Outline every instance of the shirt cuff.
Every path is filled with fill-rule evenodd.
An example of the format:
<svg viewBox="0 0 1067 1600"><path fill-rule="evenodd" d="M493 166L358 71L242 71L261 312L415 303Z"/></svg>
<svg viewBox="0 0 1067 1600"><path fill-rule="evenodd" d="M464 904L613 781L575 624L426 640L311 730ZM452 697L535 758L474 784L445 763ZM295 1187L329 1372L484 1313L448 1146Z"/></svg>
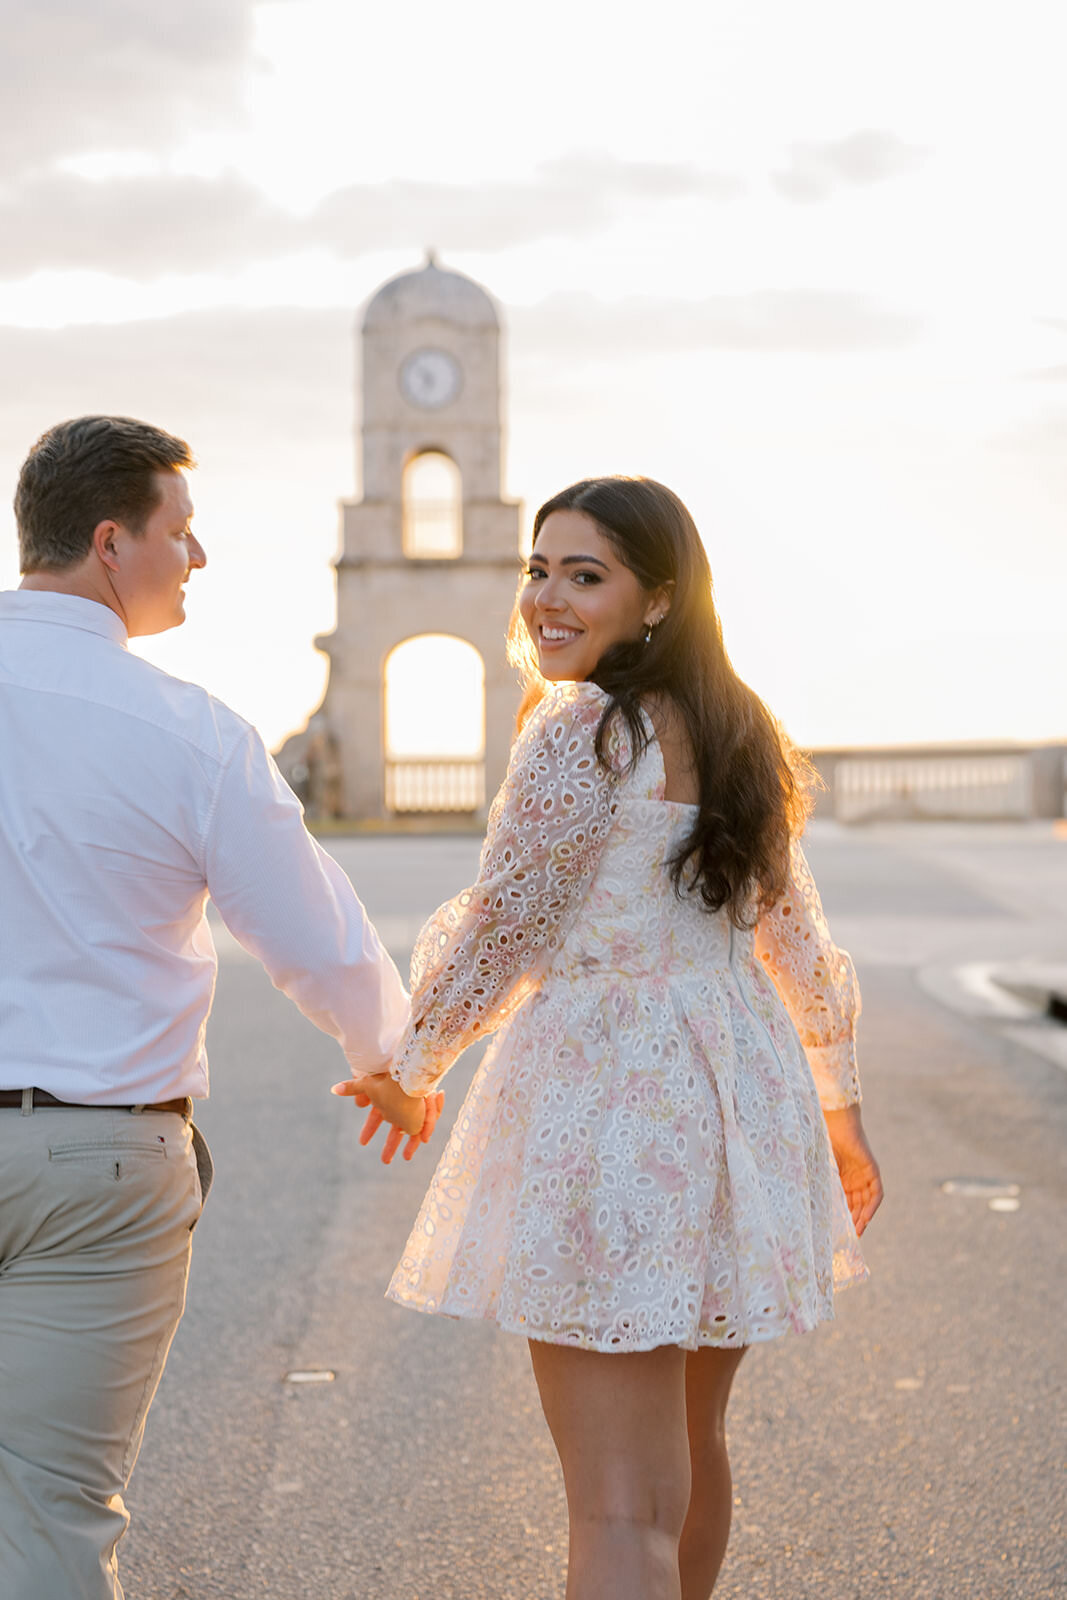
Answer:
<svg viewBox="0 0 1067 1600"><path fill-rule="evenodd" d="M345 1058L350 1070L350 1074L353 1078L363 1076L385 1076L390 1074L391 1066L388 1060L379 1065L368 1065L365 1058L356 1058L346 1052Z"/></svg>
<svg viewBox="0 0 1067 1600"><path fill-rule="evenodd" d="M368 1075L375 1076L389 1074L400 1049L409 1034L407 998L405 993L405 1006L402 1024L395 1023L387 1029L383 1028L374 1041L376 1049L345 1050L344 1054L352 1076Z"/></svg>

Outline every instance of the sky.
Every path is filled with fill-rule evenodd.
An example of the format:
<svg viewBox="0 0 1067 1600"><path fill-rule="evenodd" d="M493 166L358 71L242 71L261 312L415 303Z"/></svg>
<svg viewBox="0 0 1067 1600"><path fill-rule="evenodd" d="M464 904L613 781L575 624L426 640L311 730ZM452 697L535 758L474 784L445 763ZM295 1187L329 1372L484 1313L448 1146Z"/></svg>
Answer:
<svg viewBox="0 0 1067 1600"><path fill-rule="evenodd" d="M168 670L203 683L256 723L272 746L303 724L323 693L327 665L311 641L333 627L339 500L358 493L356 342L360 308L385 278L420 265L426 248L486 286L501 305L506 331L507 493L532 511L568 481L604 472L646 473L671 485L692 509L708 549L733 663L803 745L1067 738L1067 538L1067 232L1061 224L1067 121L1055 6L965 7L957 1L661 0L657 6L545 0L534 10L475 0L368 7L345 0L190 0L174 9L128 0L5 0L5 46L0 65L0 588L19 582L10 494L25 450L51 422L89 411L140 415L190 440L200 463L192 484L208 567L190 581L185 627L135 646Z"/></svg>

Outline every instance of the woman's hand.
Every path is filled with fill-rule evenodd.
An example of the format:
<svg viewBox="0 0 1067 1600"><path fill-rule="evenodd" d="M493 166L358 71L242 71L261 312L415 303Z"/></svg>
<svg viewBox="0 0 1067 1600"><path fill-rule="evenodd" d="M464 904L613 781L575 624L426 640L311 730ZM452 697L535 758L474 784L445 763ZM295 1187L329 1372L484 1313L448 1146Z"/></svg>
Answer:
<svg viewBox="0 0 1067 1600"><path fill-rule="evenodd" d="M371 1108L360 1134L360 1143L367 1146L384 1120L393 1125L383 1144L381 1160L387 1165L391 1162L406 1134L407 1140L403 1152L404 1160L411 1160L421 1144L429 1141L444 1103L444 1092L435 1092L425 1097L410 1096L387 1074L364 1074L334 1085L331 1090L335 1095L354 1098L357 1106Z"/></svg>
<svg viewBox="0 0 1067 1600"><path fill-rule="evenodd" d="M863 1129L860 1109L857 1105L841 1109L824 1111L824 1116L843 1188L857 1235L861 1235L882 1202L883 1189L880 1171Z"/></svg>

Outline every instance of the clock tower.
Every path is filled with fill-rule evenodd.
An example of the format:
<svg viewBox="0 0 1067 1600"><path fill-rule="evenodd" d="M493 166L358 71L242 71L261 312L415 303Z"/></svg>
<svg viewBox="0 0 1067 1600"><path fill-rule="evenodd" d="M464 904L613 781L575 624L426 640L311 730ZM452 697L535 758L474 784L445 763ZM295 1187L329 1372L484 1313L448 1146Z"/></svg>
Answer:
<svg viewBox="0 0 1067 1600"><path fill-rule="evenodd" d="M519 572L519 503L503 499L499 313L487 292L468 277L440 268L431 254L423 267L387 281L367 303L362 322L362 421L360 443L362 498L342 504L341 551L337 560L337 624L334 632L315 641L331 660L327 692L306 733L290 740L278 757L284 771L306 791L309 812L385 822L407 816L457 814L481 819L506 767L518 697L515 675L505 662L505 636Z"/></svg>

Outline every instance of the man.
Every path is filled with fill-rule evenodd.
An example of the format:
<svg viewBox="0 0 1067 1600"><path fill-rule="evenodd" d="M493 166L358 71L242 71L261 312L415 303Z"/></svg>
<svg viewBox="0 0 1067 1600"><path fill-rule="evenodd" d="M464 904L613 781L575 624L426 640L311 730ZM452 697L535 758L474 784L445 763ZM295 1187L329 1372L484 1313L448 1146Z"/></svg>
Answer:
<svg viewBox="0 0 1067 1600"><path fill-rule="evenodd" d="M120 417L85 417L57 425L39 439L22 468L15 503L23 581L20 590L0 594L0 1592L6 1600L118 1600L115 1550L129 1520L122 1500L185 1296L191 1236L208 1186L211 1160L191 1117L191 1101L208 1093L204 1038L217 964L204 913L209 894L231 931L315 1024L339 1040L354 1073L383 1072L406 1019L406 991L344 874L307 834L299 806L251 726L200 688L174 679L126 651L126 640L182 624L185 582L206 560L191 527L187 444L147 424ZM439 1106L430 1100L419 1137L429 1137Z"/></svg>

